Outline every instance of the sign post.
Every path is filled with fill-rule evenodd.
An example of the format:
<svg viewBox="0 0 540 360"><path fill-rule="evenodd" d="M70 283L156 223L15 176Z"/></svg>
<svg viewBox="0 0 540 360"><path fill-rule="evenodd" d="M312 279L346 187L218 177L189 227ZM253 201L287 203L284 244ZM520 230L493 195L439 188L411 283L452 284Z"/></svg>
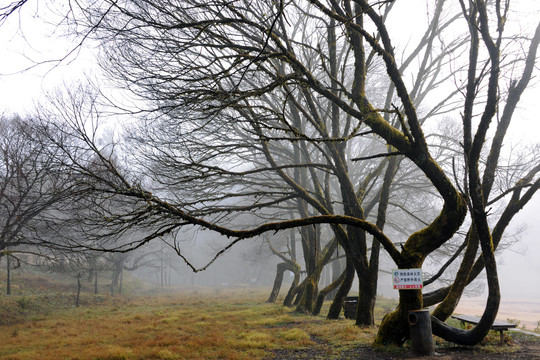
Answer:
<svg viewBox="0 0 540 360"><path fill-rule="evenodd" d="M392 274L393 288L398 290L417 289L423 289L422 273L422 269L396 269L392 270Z"/></svg>
<svg viewBox="0 0 540 360"><path fill-rule="evenodd" d="M411 342L413 352L418 355L430 355L434 353L434 348L431 324L429 310L425 309L419 309L417 310L412 310L408 312L408 318ZM392 270L392 276L393 288L399 290L417 290L423 288L422 271L420 267L415 269L396 269Z"/></svg>

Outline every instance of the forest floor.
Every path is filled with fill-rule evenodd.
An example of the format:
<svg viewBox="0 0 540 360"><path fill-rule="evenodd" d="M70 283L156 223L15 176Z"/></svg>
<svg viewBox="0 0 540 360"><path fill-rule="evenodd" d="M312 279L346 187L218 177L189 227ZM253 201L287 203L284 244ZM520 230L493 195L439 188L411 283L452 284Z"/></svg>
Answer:
<svg viewBox="0 0 540 360"><path fill-rule="evenodd" d="M232 289L189 289L169 291L152 289L150 296L147 289L142 289L143 295L126 294L119 296L83 294L80 307L75 307L73 290L40 277L14 278L14 295L0 295L0 359L10 360L51 359L101 359L105 360L174 359L262 359L267 360L290 359L415 359L408 347L375 349L370 346L377 331L377 327L364 329L355 326L353 321L344 319L329 321L323 316L310 316L296 313L291 309L275 304L264 303L269 290L248 287ZM466 359L540 359L540 338L519 333L508 332L503 345L499 345L499 333L490 334L481 345L462 348L436 338L436 355L417 359L461 360ZM376 309L377 322L396 305L392 300L380 299Z"/></svg>

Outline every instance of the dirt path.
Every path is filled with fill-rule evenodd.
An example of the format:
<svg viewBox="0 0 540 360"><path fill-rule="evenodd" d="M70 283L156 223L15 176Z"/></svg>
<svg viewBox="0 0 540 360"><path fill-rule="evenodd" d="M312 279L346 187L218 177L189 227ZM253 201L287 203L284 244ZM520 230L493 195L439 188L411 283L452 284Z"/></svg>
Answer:
<svg viewBox="0 0 540 360"><path fill-rule="evenodd" d="M437 346L435 355L419 357L414 355L409 351L405 350L392 352L386 351L377 351L368 346L357 346L346 348L329 348L323 344L317 346L304 349L278 350L273 351L272 355L264 359L267 360L280 360L313 359L321 360L325 359L340 360L354 360L358 359L367 360L395 360L399 359L420 360L540 360L540 341L536 338L520 335L518 339L513 339L511 344L506 344L500 347L478 345L473 347L453 346Z"/></svg>

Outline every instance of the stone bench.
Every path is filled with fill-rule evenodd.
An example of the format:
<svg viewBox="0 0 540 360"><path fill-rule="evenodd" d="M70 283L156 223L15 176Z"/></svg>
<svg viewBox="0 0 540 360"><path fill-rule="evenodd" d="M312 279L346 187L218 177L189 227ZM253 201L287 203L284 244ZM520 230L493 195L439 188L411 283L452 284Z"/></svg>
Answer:
<svg viewBox="0 0 540 360"><path fill-rule="evenodd" d="M517 324L501 321L496 320L491 327L491 329L500 332L500 341L501 345L503 344L504 336L503 332L508 330L512 328L516 328ZM469 315L452 315L451 317L464 323L468 323L476 325L480 322L480 317Z"/></svg>

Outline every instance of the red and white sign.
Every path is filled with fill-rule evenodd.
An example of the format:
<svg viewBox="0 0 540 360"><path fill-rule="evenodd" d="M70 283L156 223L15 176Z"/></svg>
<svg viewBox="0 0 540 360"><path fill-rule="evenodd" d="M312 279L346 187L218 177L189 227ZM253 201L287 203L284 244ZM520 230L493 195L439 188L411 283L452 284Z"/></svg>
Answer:
<svg viewBox="0 0 540 360"><path fill-rule="evenodd" d="M423 289L422 273L422 269L396 269L392 270L393 288L401 290L408 289Z"/></svg>

